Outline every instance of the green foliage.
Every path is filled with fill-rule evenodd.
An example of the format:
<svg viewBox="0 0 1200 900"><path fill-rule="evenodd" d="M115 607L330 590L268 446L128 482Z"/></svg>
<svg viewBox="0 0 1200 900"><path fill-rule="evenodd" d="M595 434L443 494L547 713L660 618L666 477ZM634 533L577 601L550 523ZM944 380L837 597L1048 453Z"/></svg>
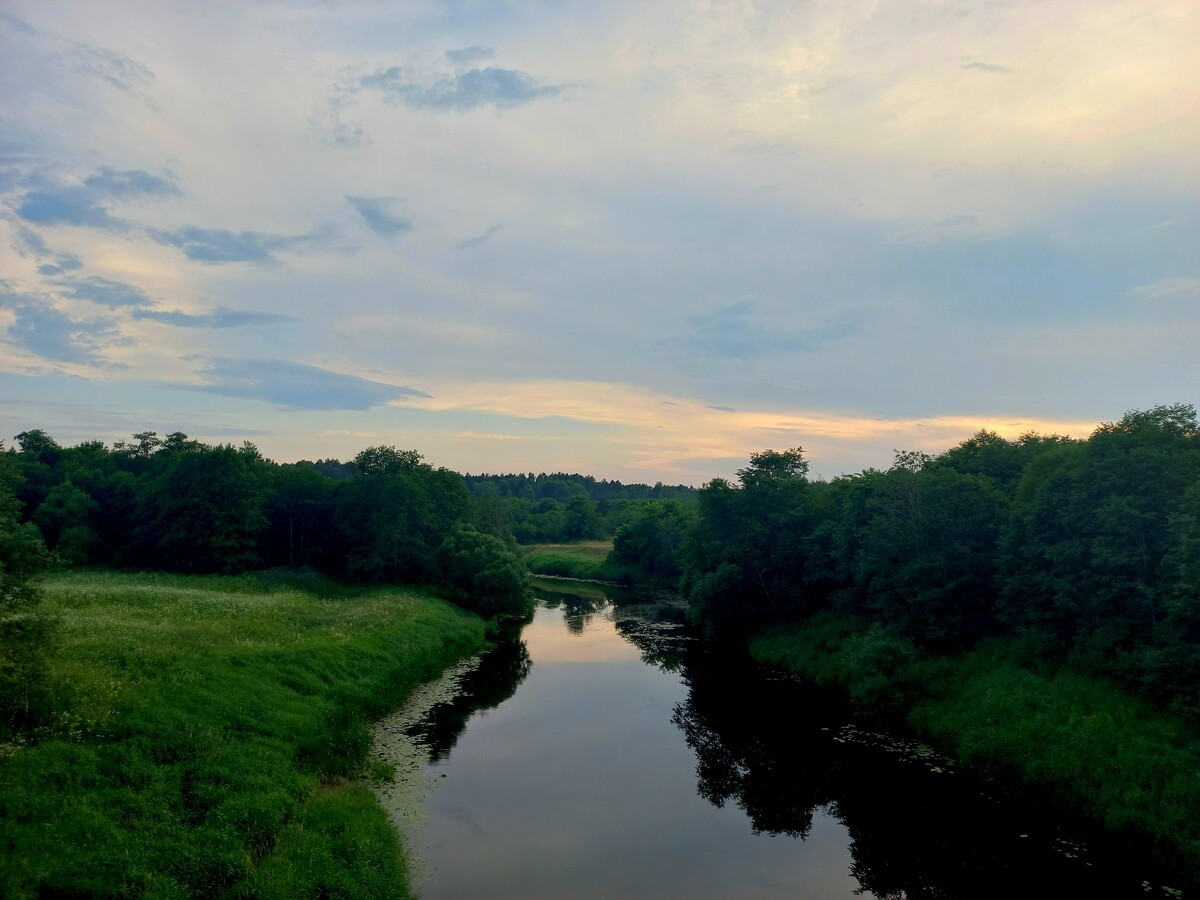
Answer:
<svg viewBox="0 0 1200 900"><path fill-rule="evenodd" d="M1200 823L1194 813L1200 806L1200 775L1194 766L1200 735L1193 727L1125 693L1108 681L1047 661L1047 647L1054 639L1045 633L988 639L966 654L923 657L913 644L864 619L822 612L802 624L773 628L751 641L751 651L758 660L783 667L813 681L845 690L859 712L889 716L904 713L919 732L972 768L1012 784L1023 784L1053 798L1057 805L1088 816L1113 832L1123 833L1153 845L1166 860L1200 877Z"/></svg>
<svg viewBox="0 0 1200 900"><path fill-rule="evenodd" d="M1087 441L1027 434L1012 442L983 430L942 455L900 450L888 472L871 470L825 483L807 481L799 450L755 453L735 484L717 478L701 491L696 522L683 542L681 583L698 619L711 630L746 631L763 624L794 620L825 608L870 616L924 648L963 648L986 636L1035 629L1054 635L1053 655L1068 656L1086 671L1118 678L1178 710L1200 715L1200 613L1196 599L1200 576L1200 429L1193 406L1175 405L1128 413L1117 422L1103 424Z"/></svg>
<svg viewBox="0 0 1200 900"><path fill-rule="evenodd" d="M398 450L393 446L381 445L368 448L355 455L354 464L360 474L366 476L395 474L403 471L416 469L422 466L422 456L414 450Z"/></svg>
<svg viewBox="0 0 1200 900"><path fill-rule="evenodd" d="M36 609L42 598L36 578L47 566L49 558L37 528L28 523L22 524L18 521L19 504L11 488L17 477L8 459L0 459L0 740L7 740L13 735L39 723L43 717L46 689L45 681L46 657L54 642L55 630L54 622Z"/></svg>
<svg viewBox="0 0 1200 900"><path fill-rule="evenodd" d="M289 581L290 576L194 577L90 572L57 575L46 582L44 606L62 621L63 644L49 659L55 713L39 743L6 747L0 758L0 891L6 896L346 896L407 897L405 858L385 815L364 787L349 781L366 764L366 724L400 702L411 688L484 643L483 622L441 601L408 591L345 589L332 601Z"/></svg>
<svg viewBox="0 0 1200 900"><path fill-rule="evenodd" d="M354 579L375 582L422 582L430 580L434 573L434 553L458 523L466 519L470 510L470 498L461 477L455 473L420 464L386 470L341 483L335 497L334 520L344 541L346 570Z"/></svg>
<svg viewBox="0 0 1200 900"><path fill-rule="evenodd" d="M838 613L825 612L814 615L801 626L782 626L760 633L750 643L751 653L762 662L786 668L822 686L839 688L848 694L857 711L877 716L894 716L902 713L909 702L915 685L914 668L920 656L912 641L888 630L878 622L868 623L860 618Z"/></svg>
<svg viewBox="0 0 1200 900"><path fill-rule="evenodd" d="M692 520L687 509L679 501L665 500L646 503L634 513L629 522L618 529L613 538L612 558L615 562L638 569L641 580L670 584L676 584L682 572L678 559Z"/></svg>
<svg viewBox="0 0 1200 900"><path fill-rule="evenodd" d="M994 597L997 544L1005 510L1005 501L989 479L942 468L925 473L898 466L877 481L867 507L873 512L861 536L861 547L855 562L855 576L864 588L867 607L901 632L931 643L955 642L987 632L991 624L990 599Z"/></svg>
<svg viewBox="0 0 1200 900"><path fill-rule="evenodd" d="M615 561L611 553L613 543L607 539L569 543L532 544L519 547L521 557L528 570L535 575L562 577L584 580L611 581L633 581L634 573L631 568Z"/></svg>
<svg viewBox="0 0 1200 900"><path fill-rule="evenodd" d="M164 569L198 573L237 573L253 566L257 561L257 537L267 524L263 511L266 473L262 459L252 447L240 449L227 446L183 450L164 459L156 476L144 484L140 536Z"/></svg>
<svg viewBox="0 0 1200 900"><path fill-rule="evenodd" d="M435 555L435 564L439 582L447 587L452 600L488 618L499 616L525 618L533 613L534 603L527 569L516 554L495 536L479 532L471 525L461 525L441 543Z"/></svg>

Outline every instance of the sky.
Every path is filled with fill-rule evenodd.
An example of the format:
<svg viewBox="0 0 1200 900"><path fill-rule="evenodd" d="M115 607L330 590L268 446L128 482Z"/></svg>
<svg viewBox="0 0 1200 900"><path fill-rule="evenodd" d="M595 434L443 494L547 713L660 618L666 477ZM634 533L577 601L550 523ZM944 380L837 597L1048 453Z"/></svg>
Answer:
<svg viewBox="0 0 1200 900"><path fill-rule="evenodd" d="M896 0L805 2L254 2L250 3L0 1L0 438L40 427L63 444L178 431L211 443L251 441L275 461L351 457L366 446L392 444L459 472L579 472L622 481L699 484L735 473L758 450L803 447L813 473L827 478L889 464L897 448L941 452L985 427L1010 438L1031 431L1082 436L1131 409L1198 401L1200 346L1200 4L1192 0Z"/></svg>

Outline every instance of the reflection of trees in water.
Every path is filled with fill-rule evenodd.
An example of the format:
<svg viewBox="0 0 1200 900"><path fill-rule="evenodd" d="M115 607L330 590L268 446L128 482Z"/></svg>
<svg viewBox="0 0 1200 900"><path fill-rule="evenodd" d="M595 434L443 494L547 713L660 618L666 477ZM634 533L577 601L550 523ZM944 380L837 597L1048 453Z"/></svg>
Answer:
<svg viewBox="0 0 1200 900"><path fill-rule="evenodd" d="M699 644L685 651L683 671L690 692L672 716L697 758L697 792L717 808L731 802L748 814L753 832L807 838L817 809L824 807L847 827L851 838L852 872L864 891L886 900L941 900L964 897L1010 897L1031 891L1040 896L1102 894L1113 876L1065 859L1045 841L1020 838L1037 819L1029 811L985 801L967 780L931 774L926 766L907 758L884 736L856 731L857 738L845 738L835 724L844 720L839 701L804 685L766 680L745 663L723 659Z"/></svg>
<svg viewBox="0 0 1200 900"><path fill-rule="evenodd" d="M697 757L698 794L719 808L732 801L749 816L753 832L806 837L811 829L815 808L829 801L828 778L829 763L822 744L805 742L792 717L801 711L780 703L770 683L761 683L745 665L725 660L718 662L700 646L685 659L685 679L689 685L688 699L676 707L672 721L680 728Z"/></svg>
<svg viewBox="0 0 1200 900"><path fill-rule="evenodd" d="M494 708L510 698L528 675L532 665L525 642L519 639L518 629L481 657L479 666L462 676L458 692L453 700L435 705L425 720L408 731L428 745L431 762L435 762L449 755L471 716L477 712Z"/></svg>
<svg viewBox="0 0 1200 900"><path fill-rule="evenodd" d="M683 606L664 604L644 604L618 607L614 622L617 632L641 651L643 662L669 673L678 672L682 669L685 649L695 639L683 629L686 616Z"/></svg>
<svg viewBox="0 0 1200 900"><path fill-rule="evenodd" d="M535 594L549 609L562 609L565 624L570 632L577 635L582 634L587 628L596 612L609 606L610 602L606 594L599 590L587 589L577 591L547 588L542 586L535 586Z"/></svg>

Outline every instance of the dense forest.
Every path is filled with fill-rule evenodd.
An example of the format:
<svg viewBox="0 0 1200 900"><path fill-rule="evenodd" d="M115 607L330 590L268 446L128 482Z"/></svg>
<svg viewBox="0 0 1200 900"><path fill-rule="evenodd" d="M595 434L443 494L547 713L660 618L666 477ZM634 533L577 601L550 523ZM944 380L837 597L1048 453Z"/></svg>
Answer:
<svg viewBox="0 0 1200 900"><path fill-rule="evenodd" d="M426 464L416 451L380 446L365 449L351 461L323 460L278 465L264 458L252 444L209 446L177 432L164 438L147 431L109 448L97 440L65 448L40 429L17 434L15 447L0 455L0 472L18 502L16 518L36 524L48 548L64 563L198 573L230 573L277 566L310 566L334 577L362 582L428 582L437 574L437 549L456 528L471 527L510 543L571 541L610 535L659 498L695 498L695 488L622 484L569 473L465 476Z"/></svg>
<svg viewBox="0 0 1200 900"><path fill-rule="evenodd" d="M615 551L653 571L664 566L663 548L674 548L672 558L696 618L710 634L741 636L779 622L794 622L831 609L877 622L875 653L909 654L960 649L988 636L1022 634L1042 648L1042 655L1122 682L1191 717L1200 716L1200 427L1194 406L1175 405L1128 413L1116 422L1102 424L1085 440L1031 433L1011 441L984 430L939 455L897 451L893 466L825 481L810 480L802 449L755 453L733 482L716 478L701 490L693 516L683 509L647 511L617 536Z"/></svg>

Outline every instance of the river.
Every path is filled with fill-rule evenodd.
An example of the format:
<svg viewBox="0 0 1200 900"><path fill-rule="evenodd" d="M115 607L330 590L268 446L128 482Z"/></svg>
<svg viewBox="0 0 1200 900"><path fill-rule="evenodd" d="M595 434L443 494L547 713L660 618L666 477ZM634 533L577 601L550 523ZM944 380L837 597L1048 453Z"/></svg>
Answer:
<svg viewBox="0 0 1200 900"><path fill-rule="evenodd" d="M538 580L539 605L533 620L482 658L462 664L416 693L408 705L377 725L375 764L394 767L395 776L376 790L420 862L415 884L424 900L444 898L680 897L695 898L957 898L1031 896L1178 896L1152 868L1040 808L994 797L986 783L956 772L952 763L905 735L888 735L855 723L838 697L766 672L689 634L679 602L578 583Z"/></svg>

